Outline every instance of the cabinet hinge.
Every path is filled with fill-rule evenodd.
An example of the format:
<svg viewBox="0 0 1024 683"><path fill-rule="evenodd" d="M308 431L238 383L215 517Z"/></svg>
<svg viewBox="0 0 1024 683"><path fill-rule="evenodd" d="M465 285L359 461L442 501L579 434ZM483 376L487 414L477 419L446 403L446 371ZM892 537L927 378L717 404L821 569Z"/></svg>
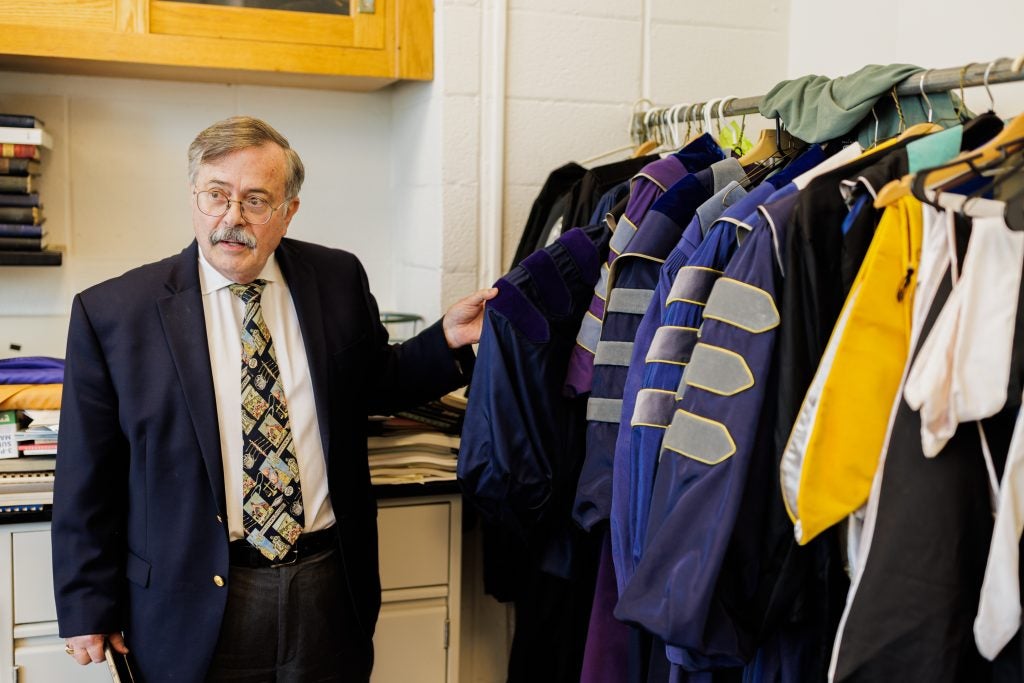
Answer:
<svg viewBox="0 0 1024 683"><path fill-rule="evenodd" d="M359 0L359 14L375 14L375 0Z"/></svg>
<svg viewBox="0 0 1024 683"><path fill-rule="evenodd" d="M11 679L12 683L18 683L19 677L19 666L13 666L11 672Z"/></svg>
<svg viewBox="0 0 1024 683"><path fill-rule="evenodd" d="M449 644L450 621L446 617L444 624L443 636L444 645L444 649L448 650Z"/></svg>

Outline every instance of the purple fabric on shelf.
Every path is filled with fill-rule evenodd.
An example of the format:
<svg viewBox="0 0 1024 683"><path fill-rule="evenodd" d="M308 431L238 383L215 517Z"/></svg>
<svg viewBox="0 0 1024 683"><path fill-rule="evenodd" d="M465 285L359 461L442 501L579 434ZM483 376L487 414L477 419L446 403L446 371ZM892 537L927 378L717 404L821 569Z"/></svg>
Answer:
<svg viewBox="0 0 1024 683"><path fill-rule="evenodd" d="M15 358L0 359L0 384L58 384L63 382L64 364L63 359L49 357L19 357Z"/></svg>

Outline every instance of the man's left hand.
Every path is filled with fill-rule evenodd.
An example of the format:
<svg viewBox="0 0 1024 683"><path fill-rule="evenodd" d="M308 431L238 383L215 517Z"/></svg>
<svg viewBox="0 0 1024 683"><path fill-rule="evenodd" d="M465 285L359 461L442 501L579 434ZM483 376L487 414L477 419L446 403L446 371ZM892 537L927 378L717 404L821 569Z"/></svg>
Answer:
<svg viewBox="0 0 1024 683"><path fill-rule="evenodd" d="M442 323L444 334L449 347L453 349L478 342L481 334L484 309L485 302L495 297L498 292L498 288L484 288L471 295L460 300L451 306L445 314Z"/></svg>

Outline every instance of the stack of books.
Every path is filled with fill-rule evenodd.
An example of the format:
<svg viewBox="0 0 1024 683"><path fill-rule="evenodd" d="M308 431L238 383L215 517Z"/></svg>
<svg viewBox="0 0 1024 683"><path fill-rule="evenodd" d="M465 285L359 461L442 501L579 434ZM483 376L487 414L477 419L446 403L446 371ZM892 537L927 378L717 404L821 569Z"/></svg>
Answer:
<svg viewBox="0 0 1024 683"><path fill-rule="evenodd" d="M404 484L421 484L456 480L457 459L460 443L459 430L465 410L465 397L458 393L452 393L435 402L394 416L371 419L371 434L368 439L368 448L371 482L375 485Z"/></svg>
<svg viewBox="0 0 1024 683"><path fill-rule="evenodd" d="M62 255L60 251L47 249L43 227L45 219L37 185L40 172L40 148L52 148L52 138L43 126L43 122L34 116L7 114L0 114L0 265L60 265Z"/></svg>
<svg viewBox="0 0 1024 683"><path fill-rule="evenodd" d="M20 411L0 411L0 521L7 515L45 511L53 504L53 487L59 419L59 411L43 410L32 410Z"/></svg>

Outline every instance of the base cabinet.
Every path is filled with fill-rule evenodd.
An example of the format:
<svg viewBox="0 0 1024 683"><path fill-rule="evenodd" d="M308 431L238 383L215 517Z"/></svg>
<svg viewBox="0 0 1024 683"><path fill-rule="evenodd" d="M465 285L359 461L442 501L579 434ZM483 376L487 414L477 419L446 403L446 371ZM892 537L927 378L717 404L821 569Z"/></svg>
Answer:
<svg viewBox="0 0 1024 683"><path fill-rule="evenodd" d="M461 499L454 495L381 500L378 521L381 553L382 607L375 637L375 665L372 683L455 683L458 679L458 650L461 549ZM0 524L0 683L108 683L111 678L105 665L78 666L64 651L64 640L58 637L53 595L49 523Z"/></svg>

